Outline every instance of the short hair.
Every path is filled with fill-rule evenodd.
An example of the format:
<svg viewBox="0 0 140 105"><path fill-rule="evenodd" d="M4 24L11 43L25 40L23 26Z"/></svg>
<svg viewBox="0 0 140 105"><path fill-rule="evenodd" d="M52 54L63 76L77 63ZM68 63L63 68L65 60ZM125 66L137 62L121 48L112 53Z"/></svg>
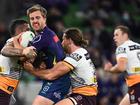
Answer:
<svg viewBox="0 0 140 105"><path fill-rule="evenodd" d="M74 43L74 44L78 46L85 47L88 45L88 41L83 38L83 34L81 30L77 28L69 28L64 31L65 36L67 39L71 39Z"/></svg>
<svg viewBox="0 0 140 105"><path fill-rule="evenodd" d="M39 4L35 4L37 5L34 5L28 9L27 10L27 15L29 18L29 14L35 12L36 11L40 11L43 17L44 16L46 19L47 11L47 10L40 5Z"/></svg>
<svg viewBox="0 0 140 105"><path fill-rule="evenodd" d="M123 25L118 25L120 26L116 26L115 30L118 29L120 29L123 33L127 33L129 38L130 36L131 38L131 33L129 28L128 27Z"/></svg>
<svg viewBox="0 0 140 105"><path fill-rule="evenodd" d="M29 23L25 20L21 19L17 19L13 20L10 24L9 29L9 31L11 35L15 35L16 29L19 25L27 24Z"/></svg>

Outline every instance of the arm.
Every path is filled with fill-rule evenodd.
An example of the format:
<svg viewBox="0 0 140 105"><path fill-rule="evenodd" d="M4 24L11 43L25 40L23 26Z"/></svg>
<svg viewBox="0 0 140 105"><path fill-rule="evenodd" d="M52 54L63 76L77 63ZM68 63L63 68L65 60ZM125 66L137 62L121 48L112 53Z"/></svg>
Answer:
<svg viewBox="0 0 140 105"><path fill-rule="evenodd" d="M66 73L70 72L71 69L67 66L64 64L63 64L62 60L61 62L58 62L53 68L49 69L36 69L33 67L31 63L27 62L24 63L24 67L26 70L27 71L32 74L43 79L50 80L54 80L65 74L68 74Z"/></svg>
<svg viewBox="0 0 140 105"><path fill-rule="evenodd" d="M21 35L20 33L19 35L18 35L13 38L13 42L14 48L23 49L25 48L21 46L18 40L19 40L19 39Z"/></svg>
<svg viewBox="0 0 140 105"><path fill-rule="evenodd" d="M1 53L3 55L9 57L13 57L17 56L21 57L24 56L22 52L23 52L23 49L15 48L14 49L14 45L13 41L6 43L4 47L2 48Z"/></svg>
<svg viewBox="0 0 140 105"><path fill-rule="evenodd" d="M117 60L117 64L113 66L112 65L110 62L106 63L104 69L106 71L113 73L118 73L122 72L126 70L127 60L128 59L121 57L123 58L121 58Z"/></svg>
<svg viewBox="0 0 140 105"><path fill-rule="evenodd" d="M14 38L13 41L10 41L6 43L6 44L1 51L1 54L8 57L19 57L34 58L36 56L36 52L34 50L35 48L34 47L30 47L24 48L21 46L17 40L17 38Z"/></svg>

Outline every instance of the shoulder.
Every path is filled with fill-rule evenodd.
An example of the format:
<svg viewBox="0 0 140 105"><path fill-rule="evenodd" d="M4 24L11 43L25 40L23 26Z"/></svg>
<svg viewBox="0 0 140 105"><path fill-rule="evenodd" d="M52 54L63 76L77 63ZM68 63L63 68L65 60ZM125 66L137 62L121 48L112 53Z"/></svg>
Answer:
<svg viewBox="0 0 140 105"><path fill-rule="evenodd" d="M116 54L119 54L126 53L126 49L128 45L125 43L117 47L116 52Z"/></svg>
<svg viewBox="0 0 140 105"><path fill-rule="evenodd" d="M48 34L55 35L55 32L51 29L47 27L46 27L43 32L43 34Z"/></svg>
<svg viewBox="0 0 140 105"><path fill-rule="evenodd" d="M78 61L82 58L82 54L81 56L80 54L75 52L75 53L70 54L68 57L70 57L75 60Z"/></svg>
<svg viewBox="0 0 140 105"><path fill-rule="evenodd" d="M74 52L71 54L70 53L70 57L77 61L78 61L83 58L84 55L88 53L87 52L85 49L81 48L78 49Z"/></svg>

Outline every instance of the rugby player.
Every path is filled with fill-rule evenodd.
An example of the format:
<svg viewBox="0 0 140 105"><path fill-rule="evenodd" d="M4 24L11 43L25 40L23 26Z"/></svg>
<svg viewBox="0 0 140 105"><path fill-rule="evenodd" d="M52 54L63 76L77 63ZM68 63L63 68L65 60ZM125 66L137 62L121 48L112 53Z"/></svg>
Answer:
<svg viewBox="0 0 140 105"><path fill-rule="evenodd" d="M47 80L56 80L62 76L68 73L70 73L71 82L72 88L72 90L68 97L56 103L55 105L96 105L97 86L97 83L95 69L94 65L91 60L90 57L89 53L87 51L84 47L87 45L87 41L83 38L83 34L82 33L79 29L75 28L70 28L66 30L63 35L63 41L62 43L63 47L68 55L66 57L63 61L60 61L52 68L44 70L42 69L38 69L34 68L32 64L28 62L25 62L24 64L24 68L29 72L34 75L39 76L37 77L43 78Z"/></svg>
<svg viewBox="0 0 140 105"><path fill-rule="evenodd" d="M31 25L33 29L37 35L36 36L32 42L30 47L25 48L23 51L25 55L28 55L30 50L28 49L35 49L37 53L37 55L44 55L44 57L43 61L44 61L47 68L51 68L58 62L64 59L65 58L65 54L62 47L61 43L59 39L53 30L52 30L47 26L46 19L47 12L46 9L39 5L34 5L27 10L27 15L29 18ZM43 79L43 84L41 89L39 93L35 99L33 103L33 105L52 105L57 102L63 99L66 94L68 93L70 86L70 81L69 74L66 74L57 79L52 81Z"/></svg>
<svg viewBox="0 0 140 105"><path fill-rule="evenodd" d="M126 94L122 101L121 101L119 105L140 105L140 92L139 94L140 88L140 44L137 43L131 40L130 39L130 31L128 27L127 26L119 25L121 26L117 26L114 31L114 35L113 39L117 46L116 52L116 56L117 64L113 66L112 65L110 62L106 63L104 69L109 72L113 73L122 72L126 71L126 82L128 86L128 94Z"/></svg>
<svg viewBox="0 0 140 105"><path fill-rule="evenodd" d="M18 85L21 73L21 67L18 63L18 58L16 57L10 57L12 56L16 54L17 54L17 53L16 49L13 50L14 45L13 41L13 37L14 37L19 34L21 33L29 30L29 26L27 22L27 21L19 19L15 20L13 20L10 26L10 34L12 38L8 39L6 43L2 49L1 51L0 60L0 105L9 105L10 99L10 98L12 94L16 89ZM9 57L4 57L7 56ZM6 56L3 56L4 55Z"/></svg>

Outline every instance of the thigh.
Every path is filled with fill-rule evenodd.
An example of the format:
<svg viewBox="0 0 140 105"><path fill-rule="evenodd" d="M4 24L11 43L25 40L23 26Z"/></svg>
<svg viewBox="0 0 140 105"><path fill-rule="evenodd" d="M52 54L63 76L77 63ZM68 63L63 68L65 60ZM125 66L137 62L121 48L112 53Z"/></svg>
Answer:
<svg viewBox="0 0 140 105"><path fill-rule="evenodd" d="M0 105L9 105L10 101L10 99L11 95L5 92L0 89Z"/></svg>
<svg viewBox="0 0 140 105"><path fill-rule="evenodd" d="M72 100L68 98L67 98L65 99L64 99L56 103L55 105L77 105L75 104L74 104Z"/></svg>
<svg viewBox="0 0 140 105"><path fill-rule="evenodd" d="M54 102L47 98L43 97L39 95L37 96L36 97L34 100L32 105L53 105L54 103Z"/></svg>
<svg viewBox="0 0 140 105"><path fill-rule="evenodd" d="M63 99L64 99L64 97L68 94L69 90L69 86L71 85L63 84L61 82L57 81L55 82L44 82L44 83L39 93L39 95L49 99L53 101L55 103Z"/></svg>
<svg viewBox="0 0 140 105"><path fill-rule="evenodd" d="M69 103L70 104L65 104L68 105L96 105L96 97L94 96L87 96L79 94L71 94L70 96L67 100L67 102L69 98ZM71 101L72 102L70 102L70 101Z"/></svg>
<svg viewBox="0 0 140 105"><path fill-rule="evenodd" d="M129 94L126 94L122 100L121 101L119 105L130 105Z"/></svg>

